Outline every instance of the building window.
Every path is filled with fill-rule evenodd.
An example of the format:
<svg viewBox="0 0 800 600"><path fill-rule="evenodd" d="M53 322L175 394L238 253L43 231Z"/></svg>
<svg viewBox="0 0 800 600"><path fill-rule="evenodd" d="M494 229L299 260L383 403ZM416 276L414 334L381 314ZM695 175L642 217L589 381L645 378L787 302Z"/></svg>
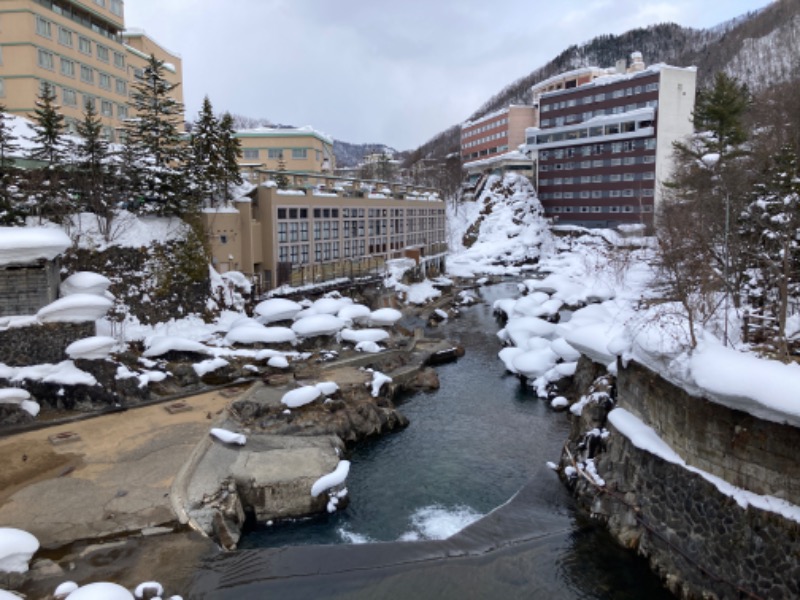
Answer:
<svg viewBox="0 0 800 600"><path fill-rule="evenodd" d="M271 159L276 160L280 160L282 157L282 149L278 148L269 148L268 151L268 158Z"/></svg>
<svg viewBox="0 0 800 600"><path fill-rule="evenodd" d="M75 63L72 61L61 57L60 64L60 70L62 75L69 77L75 77Z"/></svg>
<svg viewBox="0 0 800 600"><path fill-rule="evenodd" d="M113 115L113 106L110 101L102 100L101 103L101 113L103 116L112 117Z"/></svg>
<svg viewBox="0 0 800 600"><path fill-rule="evenodd" d="M243 149L243 158L249 160L255 160L259 158L259 149Z"/></svg>
<svg viewBox="0 0 800 600"><path fill-rule="evenodd" d="M53 70L54 59L54 55L50 52L44 50L38 49L38 65L43 68Z"/></svg>
<svg viewBox="0 0 800 600"><path fill-rule="evenodd" d="M80 73L81 72L80 77L82 81L86 83L93 84L94 82L94 71L92 68L85 65L81 65Z"/></svg>
<svg viewBox="0 0 800 600"><path fill-rule="evenodd" d="M72 32L66 29L59 27L59 42L63 45L71 48L73 45Z"/></svg>
<svg viewBox="0 0 800 600"><path fill-rule="evenodd" d="M121 95L127 95L127 82L121 79L116 79L115 84L116 92Z"/></svg>
<svg viewBox="0 0 800 600"><path fill-rule="evenodd" d="M114 64L116 68L125 69L125 58L124 54L118 52L114 52Z"/></svg>
<svg viewBox="0 0 800 600"><path fill-rule="evenodd" d="M83 95L83 99L82 106L85 108L91 105L92 109L96 109L96 98L90 95Z"/></svg>
<svg viewBox="0 0 800 600"><path fill-rule="evenodd" d="M96 45L97 58L102 61L108 63L110 60L110 53L108 48L99 44Z"/></svg>
<svg viewBox="0 0 800 600"><path fill-rule="evenodd" d="M77 95L75 91L71 89L65 88L63 90L63 101L65 105L72 106L77 106Z"/></svg>
<svg viewBox="0 0 800 600"><path fill-rule="evenodd" d="M0 97L5 97L5 87L4 80L2 79L0 79Z"/></svg>
<svg viewBox="0 0 800 600"><path fill-rule="evenodd" d="M44 37L52 38L51 27L51 23L44 18L36 16L36 33Z"/></svg>
<svg viewBox="0 0 800 600"><path fill-rule="evenodd" d="M104 73L99 73L99 85L102 89L111 90L111 77Z"/></svg>
<svg viewBox="0 0 800 600"><path fill-rule="evenodd" d="M625 189L623 192L623 196L626 197L633 197L634 193L635 192L631 189Z"/></svg>
<svg viewBox="0 0 800 600"><path fill-rule="evenodd" d="M91 55L92 52L91 47L91 41L87 38L83 37L79 37L79 48L80 52L85 53L83 54Z"/></svg>
<svg viewBox="0 0 800 600"><path fill-rule="evenodd" d="M94 0L94 3L99 6L105 8L106 5L105 0Z"/></svg>
<svg viewBox="0 0 800 600"><path fill-rule="evenodd" d="M110 0L110 11L114 14L118 16L123 16L123 4L122 0Z"/></svg>
<svg viewBox="0 0 800 600"><path fill-rule="evenodd" d="M123 105L118 105L117 110L117 115L119 119L127 119L128 117L128 110L127 106Z"/></svg>
<svg viewBox="0 0 800 600"><path fill-rule="evenodd" d="M297 160L303 160L307 158L307 149L303 148L292 148L292 159Z"/></svg>
<svg viewBox="0 0 800 600"><path fill-rule="evenodd" d="M646 150L654 150L656 147L656 139L654 138L649 138L644 141L644 146Z"/></svg>

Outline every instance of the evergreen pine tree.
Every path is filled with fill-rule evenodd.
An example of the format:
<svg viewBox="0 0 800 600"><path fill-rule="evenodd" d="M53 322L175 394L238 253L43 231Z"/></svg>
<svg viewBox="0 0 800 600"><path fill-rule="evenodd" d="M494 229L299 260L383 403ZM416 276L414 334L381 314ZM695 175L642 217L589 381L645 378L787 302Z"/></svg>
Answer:
<svg viewBox="0 0 800 600"><path fill-rule="evenodd" d="M275 177L275 181L279 189L284 189L288 188L289 184L289 179L286 173L286 166L283 154L284 153L280 152L278 160L278 172Z"/></svg>
<svg viewBox="0 0 800 600"><path fill-rule="evenodd" d="M36 210L40 218L46 216L60 222L72 210L61 190L62 173L65 163L68 146L64 139L65 127L65 117L59 111L60 107L56 103L55 91L49 83L43 83L39 96L36 101L36 108L32 117L34 135L32 139L34 146L30 153L31 158L45 163L45 167L33 173L34 187L33 194L37 199Z"/></svg>
<svg viewBox="0 0 800 600"><path fill-rule="evenodd" d="M84 119L77 124L78 134L82 139L76 148L76 180L74 186L80 195L82 208L96 215L99 230L108 242L111 237L111 230L114 214L114 198L108 166L109 154L109 145L103 134L101 121L97 114L94 103L88 101L84 108Z"/></svg>
<svg viewBox="0 0 800 600"><path fill-rule="evenodd" d="M33 141L35 146L31 152L31 159L45 161L50 169L54 169L62 167L65 159L67 148L63 138L65 131L65 117L59 111L60 107L56 103L56 96L53 87L47 83L43 83L40 94L36 101L36 108L32 117L34 123L33 127L34 133Z"/></svg>
<svg viewBox="0 0 800 600"><path fill-rule="evenodd" d="M180 168L187 158L186 147L179 130L183 113L183 106L171 95L177 85L167 81L164 72L164 63L151 55L141 76L133 83L130 105L135 116L126 122L126 144L131 145L131 153L142 157L132 168L139 170L135 177L128 177L129 181L140 180L144 186L140 191L146 202L141 208L147 212L178 215L192 209L191 199L184 189L185 184Z"/></svg>
<svg viewBox="0 0 800 600"><path fill-rule="evenodd" d="M191 148L192 152L190 169L193 179L192 183L202 201L206 201L211 205L216 205L220 194L223 165L223 155L220 125L213 112L212 104L206 95L191 134Z"/></svg>
<svg viewBox="0 0 800 600"><path fill-rule="evenodd" d="M23 218L22 213L13 201L13 195L8 188L15 184L16 173L14 155L19 149L19 145L16 143L17 139L7 122L10 118L6 113L6 107L0 103L0 225L15 225L22 224Z"/></svg>
<svg viewBox="0 0 800 600"><path fill-rule="evenodd" d="M784 146L772 158L772 163L763 177L755 186L753 199L742 216L742 226L748 236L748 257L751 261L749 292L751 302L775 316L778 324L777 346L781 357L787 359L789 354L786 332L789 302L800 293L800 242L797 235L800 230L800 168L797 153L789 146Z"/></svg>
<svg viewBox="0 0 800 600"><path fill-rule="evenodd" d="M229 203L232 198L232 188L243 184L239 165L239 161L242 155L240 140L235 135L234 124L233 119L230 113L226 112L222 116L220 120L220 139L222 154L221 185L222 189L222 198L225 203Z"/></svg>
<svg viewBox="0 0 800 600"><path fill-rule="evenodd" d="M720 71L716 74L713 86L698 91L693 115L696 130L710 132L714 138L708 140L708 151L717 153L721 156L725 156L735 152L747 139L747 134L743 121L744 114L750 104L750 94L746 85Z"/></svg>

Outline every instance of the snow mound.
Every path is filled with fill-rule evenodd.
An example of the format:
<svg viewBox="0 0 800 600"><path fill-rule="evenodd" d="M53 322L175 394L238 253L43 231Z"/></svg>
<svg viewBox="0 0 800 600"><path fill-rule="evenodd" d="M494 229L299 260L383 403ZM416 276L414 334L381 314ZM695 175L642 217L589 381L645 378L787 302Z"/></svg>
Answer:
<svg viewBox="0 0 800 600"><path fill-rule="evenodd" d="M153 581L149 581L138 584L134 591L134 596L138 599L144 598L146 592L150 593L150 597L154 596L161 596L163 593L163 587L160 583Z"/></svg>
<svg viewBox="0 0 800 600"><path fill-rule="evenodd" d="M212 428L210 431L210 435L224 443L228 444L245 445L246 443L246 436L242 434L233 432L222 428Z"/></svg>
<svg viewBox="0 0 800 600"><path fill-rule="evenodd" d="M399 310L391 308L382 308L374 311L370 314L369 321L372 325L385 326L392 326L402 318L402 314Z"/></svg>
<svg viewBox="0 0 800 600"><path fill-rule="evenodd" d="M63 253L71 244L70 238L60 229L37 227L0 227L0 266L29 264L41 260L51 260Z"/></svg>
<svg viewBox="0 0 800 600"><path fill-rule="evenodd" d="M329 335L333 335L340 331L345 325L344 321L333 315L329 314L318 314L302 318L292 325L292 329L299 337L311 337Z"/></svg>
<svg viewBox="0 0 800 600"><path fill-rule="evenodd" d="M151 358L161 356L171 351L186 352L191 352L208 355L213 353L211 349L199 342L185 338L169 336L155 336L146 341L147 350L141 355L147 358Z"/></svg>
<svg viewBox="0 0 800 600"><path fill-rule="evenodd" d="M312 497L317 497L322 493L331 488L335 487L344 483L349 473L350 465L349 461L343 460L338 463L336 468L333 472L321 477L312 485L311 492Z"/></svg>
<svg viewBox="0 0 800 600"><path fill-rule="evenodd" d="M389 338L390 334L386 331L382 329L363 329L359 330L347 329L343 329L340 333L341 339L352 343L369 342L380 342Z"/></svg>
<svg viewBox="0 0 800 600"><path fill-rule="evenodd" d="M384 349L376 343L371 341L363 341L355 344L355 350L361 352L372 354L376 354L382 351Z"/></svg>
<svg viewBox="0 0 800 600"><path fill-rule="evenodd" d="M330 396L334 394L339 391L339 386L335 382L329 381L319 382L315 387L325 396Z"/></svg>
<svg viewBox="0 0 800 600"><path fill-rule="evenodd" d="M98 320L103 317L112 306L113 302L107 298L85 293L78 293L57 300L39 310L36 318L45 323L57 322L78 323Z"/></svg>
<svg viewBox="0 0 800 600"><path fill-rule="evenodd" d="M11 573L24 573L28 571L28 563L32 557L39 548L39 543L36 537L29 533L20 529L5 527L0 527L0 572Z"/></svg>
<svg viewBox="0 0 800 600"><path fill-rule="evenodd" d="M342 307L337 314L337 316L349 325L356 323L361 323L366 322L369 318L371 311L367 306L360 304L351 304Z"/></svg>
<svg viewBox="0 0 800 600"><path fill-rule="evenodd" d="M258 304L254 309L255 314L259 315L265 323L286 320L290 320L302 309L301 305L293 301L282 298L272 298L264 301Z"/></svg>
<svg viewBox="0 0 800 600"><path fill-rule="evenodd" d="M315 301L310 308L316 314L324 314L337 315L338 312L345 307L353 304L353 300L349 298L343 297L338 298L332 297L324 297Z"/></svg>
<svg viewBox="0 0 800 600"><path fill-rule="evenodd" d="M285 356L273 356L268 359L267 364L268 366L276 368L285 369L289 367L289 362Z"/></svg>
<svg viewBox="0 0 800 600"><path fill-rule="evenodd" d="M79 588L67 596L67 600L135 600L133 595L126 589L118 584L107 582L97 582L88 584Z"/></svg>
<svg viewBox="0 0 800 600"><path fill-rule="evenodd" d="M286 343L290 343L294 344L297 340L297 336L291 329L284 327L266 327L257 323L252 322L247 324L235 327L229 331L224 340L230 344L242 344L247 345L259 343L271 344Z"/></svg>
<svg viewBox="0 0 800 600"><path fill-rule="evenodd" d="M25 400L30 399L30 394L27 390L16 388L6 388L4 389L0 389L0 404L18 404Z"/></svg>
<svg viewBox="0 0 800 600"><path fill-rule="evenodd" d="M97 273L84 271L74 273L61 282L59 288L61 296L67 296L75 294L86 294L104 296L112 282L106 277Z"/></svg>
<svg viewBox="0 0 800 600"><path fill-rule="evenodd" d="M54 591L53 596L58 600L62 600L70 593L78 589L79 588L78 584L72 581L65 581L58 585Z"/></svg>
<svg viewBox="0 0 800 600"><path fill-rule="evenodd" d="M290 408L297 408L310 403L317 399L323 392L316 386L304 386L290 391L284 394L281 400L283 404Z"/></svg>
<svg viewBox="0 0 800 600"><path fill-rule="evenodd" d="M114 338L106 336L95 336L78 340L67 346L66 351L67 355L72 359L105 359L113 350L117 343Z"/></svg>
<svg viewBox="0 0 800 600"><path fill-rule="evenodd" d="M372 397L378 397L382 388L384 384L390 383L393 381L392 378L378 371L373 371L372 381L366 383L366 386L371 388L371 393Z"/></svg>

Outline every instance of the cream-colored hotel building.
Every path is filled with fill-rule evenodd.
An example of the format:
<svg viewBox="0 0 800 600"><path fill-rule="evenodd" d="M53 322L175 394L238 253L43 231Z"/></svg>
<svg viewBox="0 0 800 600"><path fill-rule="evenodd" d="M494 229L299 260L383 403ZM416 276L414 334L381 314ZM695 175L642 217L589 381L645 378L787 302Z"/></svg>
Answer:
<svg viewBox="0 0 800 600"><path fill-rule="evenodd" d="M123 0L0 0L0 101L10 113L26 116L33 114L35 103L43 84L50 84L56 93L57 101L71 131L81 118L86 101L92 101L103 122L105 135L113 141L116 137L116 131L129 115L128 101L132 83L152 54L163 61L167 79L172 83L180 83L182 79L182 64L180 56L164 48L139 30L125 30ZM179 85L175 91L175 98L182 102L182 90Z"/></svg>

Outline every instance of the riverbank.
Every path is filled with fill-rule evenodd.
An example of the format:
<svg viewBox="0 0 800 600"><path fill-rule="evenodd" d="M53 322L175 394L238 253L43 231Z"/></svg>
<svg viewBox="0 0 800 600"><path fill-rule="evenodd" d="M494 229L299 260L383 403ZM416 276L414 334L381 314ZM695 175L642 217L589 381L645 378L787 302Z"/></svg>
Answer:
<svg viewBox="0 0 800 600"><path fill-rule="evenodd" d="M449 343L396 332L397 349L371 355L343 352L340 360L316 362L312 357L281 377L269 376L267 385L205 393L174 402L137 408L0 438L0 454L11 458L11 465L0 476L0 523L33 532L43 548L35 555L30 573L5 577L1 586L21 591L31 597L46 597L62 581L69 579L85 582L105 578L131 588L144 580L155 579L171 584L167 589L177 593L202 556L215 551L216 545L186 526L199 526L187 513L203 504L204 496L229 475L225 461L213 463L212 454L234 449L210 440L209 428L219 425L245 430L252 436L248 452L255 457L279 438L294 440L294 449L305 447L312 428L329 428L331 436L341 435L343 441L328 446L332 449L406 424L403 417L394 408L389 397L403 387L438 385L435 374L416 379L432 356L455 359L456 351ZM279 401L284 392L312 379L338 381L342 392L333 407L296 410L290 419ZM396 374L396 380L377 398L372 398L365 384L372 376L361 368L372 365ZM253 406L280 414L271 432L255 421ZM320 463L302 492L307 498L311 482L332 469L328 463ZM170 551L180 556L179 564L151 559ZM372 406L376 419L364 418L365 406ZM331 419L333 412L362 418ZM237 400L243 401L236 410L230 410ZM331 450L334 467L338 456ZM333 342L324 351L336 350ZM214 481L208 490L203 485Z"/></svg>

